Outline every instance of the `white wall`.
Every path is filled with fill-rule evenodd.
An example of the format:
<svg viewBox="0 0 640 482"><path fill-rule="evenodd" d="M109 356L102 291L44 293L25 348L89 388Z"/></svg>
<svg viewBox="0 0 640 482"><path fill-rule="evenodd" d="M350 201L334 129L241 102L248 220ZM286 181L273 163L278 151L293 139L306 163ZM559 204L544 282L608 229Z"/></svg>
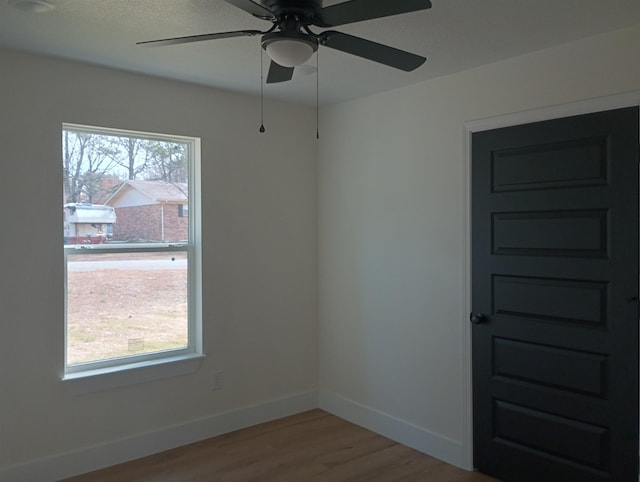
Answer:
<svg viewBox="0 0 640 482"><path fill-rule="evenodd" d="M272 414L316 406L317 368L316 247L316 151L315 110L274 102L265 103L266 134L259 134L259 99L71 62L0 50L0 202L3 226L0 237L0 480L50 480L83 466L114 461L123 455L118 441L128 441L133 456L146 450L134 441L154 442L161 437L166 446L179 427L207 426L210 433L260 419L260 403ZM204 342L207 358L196 374L81 395L71 393L60 380L63 367L63 303L61 126L63 122L201 137L202 143ZM224 370L224 390L212 392L212 377L215 370ZM253 413L242 412L233 423L221 416L247 406L257 406ZM37 460L41 471L57 465L60 471L43 475L28 468ZM207 430L199 429L192 436L208 436ZM64 461L55 457L71 453Z"/></svg>
<svg viewBox="0 0 640 482"><path fill-rule="evenodd" d="M319 153L319 282L320 406L457 464L468 466L465 388L465 290L464 123L469 121L640 89L640 26L600 36L323 109Z"/></svg>

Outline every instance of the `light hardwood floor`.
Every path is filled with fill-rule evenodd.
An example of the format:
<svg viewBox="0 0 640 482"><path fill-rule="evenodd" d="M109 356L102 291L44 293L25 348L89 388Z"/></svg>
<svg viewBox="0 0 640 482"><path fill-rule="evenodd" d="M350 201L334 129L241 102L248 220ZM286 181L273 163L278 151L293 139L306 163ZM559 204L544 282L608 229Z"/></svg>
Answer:
<svg viewBox="0 0 640 482"><path fill-rule="evenodd" d="M64 482L260 482L336 482L340 481L387 482L499 482L485 475L463 471L320 410L311 411L269 422L91 473L69 479Z"/></svg>

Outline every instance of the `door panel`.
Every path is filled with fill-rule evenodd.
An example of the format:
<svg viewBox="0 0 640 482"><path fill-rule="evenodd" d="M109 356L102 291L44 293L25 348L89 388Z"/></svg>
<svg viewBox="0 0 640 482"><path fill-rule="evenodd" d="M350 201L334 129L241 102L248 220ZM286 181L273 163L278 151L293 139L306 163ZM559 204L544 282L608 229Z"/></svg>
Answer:
<svg viewBox="0 0 640 482"><path fill-rule="evenodd" d="M472 307L486 318L476 317L472 332L473 355L474 463L479 470L511 482L637 481L638 473L638 108L628 108L476 133L472 136Z"/></svg>
<svg viewBox="0 0 640 482"><path fill-rule="evenodd" d="M567 348L561 348L501 338L493 338L493 353L494 357L492 377L502 377L511 381L531 384L569 392L575 392L602 398L606 395L605 388L607 382L606 357L597 353L590 353Z"/></svg>
<svg viewBox="0 0 640 482"><path fill-rule="evenodd" d="M492 213L492 254L505 255L553 256L564 257L568 256L583 257L607 257L607 210L566 210L564 211L537 211Z"/></svg>
<svg viewBox="0 0 640 482"><path fill-rule="evenodd" d="M520 276L493 275L492 279L493 305L493 313L508 316L542 320L546 320L558 324L562 322L604 326L606 314L607 284L602 282L552 278L536 278ZM539 302L545 300L544 304Z"/></svg>
<svg viewBox="0 0 640 482"><path fill-rule="evenodd" d="M515 148L497 149L493 154L491 170L493 192L522 191L607 184L607 137L574 140L559 141Z"/></svg>

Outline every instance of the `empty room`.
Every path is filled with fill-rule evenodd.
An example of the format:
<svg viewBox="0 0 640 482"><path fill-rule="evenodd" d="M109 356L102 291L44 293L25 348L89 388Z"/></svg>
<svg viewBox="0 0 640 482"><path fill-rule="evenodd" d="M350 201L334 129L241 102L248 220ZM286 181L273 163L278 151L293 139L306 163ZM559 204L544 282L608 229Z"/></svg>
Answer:
<svg viewBox="0 0 640 482"><path fill-rule="evenodd" d="M363 481L489 482L636 481L638 474L638 144L640 93L640 5L637 0L324 0L0 0L0 199L4 214L0 263L0 482L50 482L105 470L82 480ZM150 462L119 473L114 468L139 458ZM181 464L153 473L173 459Z"/></svg>

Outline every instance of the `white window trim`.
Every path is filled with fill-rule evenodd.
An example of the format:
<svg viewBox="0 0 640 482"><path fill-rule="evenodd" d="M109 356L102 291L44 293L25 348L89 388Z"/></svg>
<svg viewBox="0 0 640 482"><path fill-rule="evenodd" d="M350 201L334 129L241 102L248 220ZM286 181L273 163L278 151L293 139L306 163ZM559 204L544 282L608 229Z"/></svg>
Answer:
<svg viewBox="0 0 640 482"><path fill-rule="evenodd" d="M149 133L63 123L62 130L83 131L107 135L114 135L183 143L189 145L190 158L189 167L189 202L190 206L189 233L190 244L184 243L153 243L121 246L107 245L81 245L64 248L65 269L64 370L61 380L75 391L85 393L175 376L196 371L204 357L202 335L202 253L200 181L200 138ZM66 304L67 254L93 250L105 253L114 252L121 253L142 252L151 250L155 251L178 252L186 252L188 256L188 330L189 336L187 348L156 352L72 365L67 365L67 329Z"/></svg>

